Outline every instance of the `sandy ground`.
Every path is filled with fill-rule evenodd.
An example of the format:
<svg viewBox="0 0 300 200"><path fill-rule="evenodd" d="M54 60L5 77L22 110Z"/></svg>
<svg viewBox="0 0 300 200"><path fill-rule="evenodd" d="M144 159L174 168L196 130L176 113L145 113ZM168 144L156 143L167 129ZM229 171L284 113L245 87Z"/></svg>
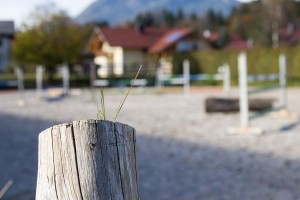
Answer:
<svg viewBox="0 0 300 200"><path fill-rule="evenodd" d="M118 121L128 124L136 128L137 132L137 158L140 196L142 200L254 200L300 200L300 127L298 121L294 119L274 119L269 116L265 116L251 121L251 126L262 128L267 132L262 136L244 135L229 136L225 131L230 127L239 127L239 114L205 114L204 109L204 101L207 96L227 96L219 90L205 90L194 90L189 98L184 98L181 93L173 94L156 94L139 91L130 95L121 113ZM34 199L35 193L37 166L37 141L38 133L55 124L81 119L96 118L96 105L89 90L73 90L71 97L60 99L52 99L46 102L36 100L34 91L26 91L24 96L26 101L25 106L17 106L18 92L0 92L0 189L9 180L13 180L13 185L2 199L9 200L29 200ZM300 115L300 89L289 89L288 104L288 109ZM122 96L115 92L107 92L106 97L106 105L111 120ZM279 93L274 91L260 96L277 98ZM229 96L235 96L234 90Z"/></svg>

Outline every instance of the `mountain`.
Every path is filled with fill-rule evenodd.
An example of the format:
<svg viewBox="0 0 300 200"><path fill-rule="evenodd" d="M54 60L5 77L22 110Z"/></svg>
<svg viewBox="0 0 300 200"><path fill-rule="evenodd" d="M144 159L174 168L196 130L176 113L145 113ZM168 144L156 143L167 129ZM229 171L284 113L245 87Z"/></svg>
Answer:
<svg viewBox="0 0 300 200"><path fill-rule="evenodd" d="M85 9L76 19L80 23L107 21L112 25L120 23L125 21L129 19L133 19L137 14L147 11L158 11L164 9L170 10L175 12L179 9L183 9L184 13L194 12L200 16L206 13L210 9L215 11L219 11L225 15L229 14L233 8L239 4L236 0L150 0L152 1L146 0L97 0Z"/></svg>

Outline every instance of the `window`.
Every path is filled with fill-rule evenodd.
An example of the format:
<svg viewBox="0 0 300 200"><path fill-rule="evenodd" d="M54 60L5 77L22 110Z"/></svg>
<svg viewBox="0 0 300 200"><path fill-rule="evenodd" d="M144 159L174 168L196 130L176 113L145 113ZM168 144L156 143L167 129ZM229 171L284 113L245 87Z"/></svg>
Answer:
<svg viewBox="0 0 300 200"><path fill-rule="evenodd" d="M196 41L182 41L178 43L176 47L176 51L179 52L186 52L191 51L198 50L200 47L199 43Z"/></svg>

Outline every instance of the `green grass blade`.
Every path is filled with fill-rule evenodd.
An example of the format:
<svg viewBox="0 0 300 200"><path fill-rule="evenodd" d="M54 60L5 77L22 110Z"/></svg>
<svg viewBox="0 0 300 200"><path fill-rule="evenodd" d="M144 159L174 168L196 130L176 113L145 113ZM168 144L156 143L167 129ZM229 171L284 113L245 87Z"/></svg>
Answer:
<svg viewBox="0 0 300 200"><path fill-rule="evenodd" d="M131 86L124 97L122 99L116 113L115 117L113 119L114 122L116 122L118 116L125 102L127 97L131 90L138 76L138 74L139 74L142 67L142 65L141 65L134 79L132 84L131 85Z"/></svg>
<svg viewBox="0 0 300 200"><path fill-rule="evenodd" d="M103 89L101 86L100 93L101 110L99 107L97 102L95 98L93 98L97 107L97 116L98 120L106 120L105 111L104 95Z"/></svg>
<svg viewBox="0 0 300 200"><path fill-rule="evenodd" d="M102 86L101 87L101 111L103 112L101 112L103 116L103 120L106 120L105 111L105 105L104 94Z"/></svg>

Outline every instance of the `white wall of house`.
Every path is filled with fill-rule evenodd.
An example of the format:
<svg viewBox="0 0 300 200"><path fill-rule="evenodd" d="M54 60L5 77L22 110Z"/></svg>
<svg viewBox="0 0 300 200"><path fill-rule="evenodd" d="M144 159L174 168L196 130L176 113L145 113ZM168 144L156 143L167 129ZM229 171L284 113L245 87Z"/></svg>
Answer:
<svg viewBox="0 0 300 200"><path fill-rule="evenodd" d="M101 68L97 69L97 72L98 76L103 77L101 78L105 78L109 75L109 71L108 58L105 56L97 56L94 60L95 64L101 66L99 67Z"/></svg>
<svg viewBox="0 0 300 200"><path fill-rule="evenodd" d="M114 47L109 45L109 43L105 42L104 42L102 47L102 51L111 58L106 58L106 60L105 62L103 56L98 56L95 58L95 62L97 59L98 63L102 63L106 62L107 68L108 69L103 69L101 72L102 76L106 76L108 75L109 71L114 71L113 72L114 74L118 76L122 76L124 72L124 57L123 48L121 47ZM109 67L113 67L113 69L111 70L109 68ZM106 74L107 74L107 75L103 75Z"/></svg>
<svg viewBox="0 0 300 200"><path fill-rule="evenodd" d="M123 48L121 47L114 47L113 61L114 65L113 71L115 75L120 76L122 76L124 73L124 55Z"/></svg>
<svg viewBox="0 0 300 200"><path fill-rule="evenodd" d="M8 38L5 37L1 38L0 36L0 71L4 71L5 67L7 67L9 65L10 61L10 46L11 40Z"/></svg>
<svg viewBox="0 0 300 200"><path fill-rule="evenodd" d="M95 57L95 58L94 62L102 67L98 70L98 75L101 77L107 77L111 71L115 74L113 75L122 76L124 73L124 67L131 67L137 65L136 67L138 67L144 62L150 61L149 60L145 53L139 50L124 49L121 47L113 47L108 44L110 43L104 42L102 46L102 52L104 52L106 56L103 55ZM110 67L114 67L111 70Z"/></svg>
<svg viewBox="0 0 300 200"><path fill-rule="evenodd" d="M106 53L111 54L114 52L114 47L110 46L108 42L103 42L102 49L102 51Z"/></svg>

